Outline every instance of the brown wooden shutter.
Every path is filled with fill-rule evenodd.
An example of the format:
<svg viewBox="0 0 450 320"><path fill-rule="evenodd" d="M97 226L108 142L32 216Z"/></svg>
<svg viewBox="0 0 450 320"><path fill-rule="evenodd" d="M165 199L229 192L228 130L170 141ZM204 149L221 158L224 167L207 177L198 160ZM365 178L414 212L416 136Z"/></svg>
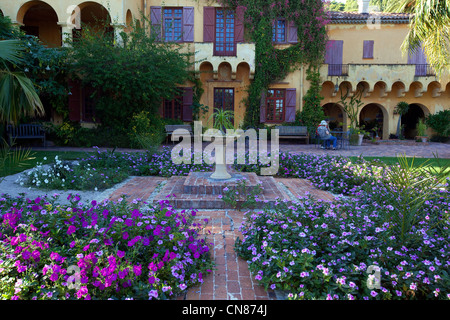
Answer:
<svg viewBox="0 0 450 320"><path fill-rule="evenodd" d="M183 10L183 41L186 42L193 42L194 40L194 7L184 7Z"/></svg>
<svg viewBox="0 0 450 320"><path fill-rule="evenodd" d="M69 96L68 106L69 108L69 120L71 121L75 121L79 122L81 119L81 104L82 98L81 85L80 81L76 80L69 80L69 89L71 93Z"/></svg>
<svg viewBox="0 0 450 320"><path fill-rule="evenodd" d="M203 29L203 42L214 42L215 36L215 7L204 7L204 13L203 20L204 18Z"/></svg>
<svg viewBox="0 0 450 320"><path fill-rule="evenodd" d="M294 88L288 88L290 89L286 89L285 111L285 122L294 122L295 120L296 106L296 89Z"/></svg>
<svg viewBox="0 0 450 320"><path fill-rule="evenodd" d="M235 42L237 43L244 42L244 19L245 7L239 6L236 8L235 27Z"/></svg>
<svg viewBox="0 0 450 320"><path fill-rule="evenodd" d="M157 41L161 41L161 19L162 7L160 6L151 6L150 11L151 27L151 31L152 35L154 35Z"/></svg>
<svg viewBox="0 0 450 320"><path fill-rule="evenodd" d="M192 106L193 102L193 89L189 87L185 87L187 88L183 88L183 121L185 121L189 122L193 120Z"/></svg>

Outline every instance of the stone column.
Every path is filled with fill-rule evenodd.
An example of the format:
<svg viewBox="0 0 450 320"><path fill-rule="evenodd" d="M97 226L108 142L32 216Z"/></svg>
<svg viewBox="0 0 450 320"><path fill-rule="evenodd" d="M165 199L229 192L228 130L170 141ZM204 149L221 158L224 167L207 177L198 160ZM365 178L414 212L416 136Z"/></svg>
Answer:
<svg viewBox="0 0 450 320"><path fill-rule="evenodd" d="M125 24L121 23L110 24L114 28L114 32L115 42L118 46L123 46L123 39L120 33L123 32L126 26Z"/></svg>
<svg viewBox="0 0 450 320"><path fill-rule="evenodd" d="M72 35L73 25L70 25L65 22L58 22L58 24L61 28L62 36L62 46L66 47L70 44L72 39Z"/></svg>

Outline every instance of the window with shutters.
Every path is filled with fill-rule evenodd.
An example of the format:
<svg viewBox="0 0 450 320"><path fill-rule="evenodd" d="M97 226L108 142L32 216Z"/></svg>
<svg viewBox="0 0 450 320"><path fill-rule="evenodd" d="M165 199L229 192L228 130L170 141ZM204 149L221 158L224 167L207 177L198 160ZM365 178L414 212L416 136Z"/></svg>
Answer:
<svg viewBox="0 0 450 320"><path fill-rule="evenodd" d="M285 43L286 41L286 20L284 19L279 19L275 21L273 25L272 32L273 33L272 40L275 43Z"/></svg>
<svg viewBox="0 0 450 320"><path fill-rule="evenodd" d="M181 42L183 39L183 8L164 8L163 13L163 30L164 40L167 42Z"/></svg>
<svg viewBox="0 0 450 320"><path fill-rule="evenodd" d="M285 105L286 91L283 89L269 89L266 96L266 122L278 123L284 121L285 111Z"/></svg>
<svg viewBox="0 0 450 320"><path fill-rule="evenodd" d="M163 105L163 117L166 119L176 119L183 120L183 97L181 96L176 96L174 99L170 100L164 100Z"/></svg>
<svg viewBox="0 0 450 320"><path fill-rule="evenodd" d="M231 10L217 8L215 14L215 35L214 50L214 54L218 56L233 56L236 54L235 39L235 12Z"/></svg>

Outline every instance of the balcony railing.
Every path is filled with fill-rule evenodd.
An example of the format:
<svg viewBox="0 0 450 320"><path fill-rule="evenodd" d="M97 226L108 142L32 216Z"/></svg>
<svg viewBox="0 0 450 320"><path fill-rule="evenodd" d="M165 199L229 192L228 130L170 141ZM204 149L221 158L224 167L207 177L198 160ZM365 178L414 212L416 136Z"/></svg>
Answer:
<svg viewBox="0 0 450 320"><path fill-rule="evenodd" d="M435 72L432 67L428 64L416 64L415 75L417 77L421 77L434 76L436 75Z"/></svg>
<svg viewBox="0 0 450 320"><path fill-rule="evenodd" d="M349 76L349 68L350 64L328 64L328 76ZM415 64L415 77L421 77L436 76L435 72L432 67L428 64ZM386 66L407 66L412 64L377 64L377 66L385 65ZM374 64L366 64L369 65L376 65Z"/></svg>
<svg viewBox="0 0 450 320"><path fill-rule="evenodd" d="M348 64L329 64L328 67L328 75L331 76L348 76L349 66Z"/></svg>

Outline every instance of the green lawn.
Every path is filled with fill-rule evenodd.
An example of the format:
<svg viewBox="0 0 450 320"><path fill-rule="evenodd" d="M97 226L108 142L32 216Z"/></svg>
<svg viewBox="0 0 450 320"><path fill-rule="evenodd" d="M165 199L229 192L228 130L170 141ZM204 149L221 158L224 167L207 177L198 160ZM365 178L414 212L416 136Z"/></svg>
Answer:
<svg viewBox="0 0 450 320"><path fill-rule="evenodd" d="M447 176L450 177L450 159L442 158L413 158L408 157L408 163L413 165L413 167L418 167L425 164L425 165L430 166L431 169L438 170L441 168L446 167L448 168L447 172ZM371 161L378 160L388 165L398 165L399 163L397 157L363 157L367 161ZM358 157L353 156L348 158L353 162L357 162Z"/></svg>

